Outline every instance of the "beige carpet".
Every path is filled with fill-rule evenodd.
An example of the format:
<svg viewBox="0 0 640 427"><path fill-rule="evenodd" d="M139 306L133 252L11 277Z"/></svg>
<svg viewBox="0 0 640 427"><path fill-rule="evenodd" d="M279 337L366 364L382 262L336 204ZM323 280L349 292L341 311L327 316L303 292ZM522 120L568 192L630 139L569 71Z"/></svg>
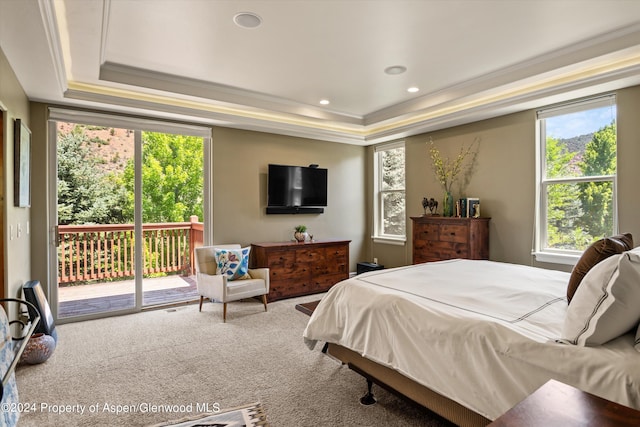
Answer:
<svg viewBox="0 0 640 427"><path fill-rule="evenodd" d="M52 357L44 364L18 367L17 380L21 402L31 404L30 411L22 414L19 426L144 426L199 413L206 405L230 408L261 401L271 426L451 426L432 413L402 400L378 387L373 388L379 403L368 407L360 405L359 399L367 389L364 379L319 351L309 351L301 337L308 317L294 309L296 303L316 300L316 295L270 303L268 313L264 312L260 301L229 303L227 324L221 322L222 304L205 303L201 314L196 305L150 311L137 314L57 326L58 345Z"/></svg>

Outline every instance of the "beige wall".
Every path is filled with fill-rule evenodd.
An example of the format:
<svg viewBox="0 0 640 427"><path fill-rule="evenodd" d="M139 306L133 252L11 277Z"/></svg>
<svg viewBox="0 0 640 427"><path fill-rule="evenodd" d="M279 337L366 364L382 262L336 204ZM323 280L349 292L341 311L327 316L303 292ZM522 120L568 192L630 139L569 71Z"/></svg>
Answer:
<svg viewBox="0 0 640 427"><path fill-rule="evenodd" d="M540 266L566 270L571 267L537 263L531 254L534 218L535 176L535 110L523 112L412 137L406 139L407 216L420 216L423 212L421 201L426 195L441 200L443 193L432 172L427 143L430 137L445 156L454 157L463 144L467 147L476 137L480 139L476 169L466 189L454 189L454 198L467 197L480 197L482 215L491 217L490 236L490 258L497 261ZM617 91L618 124L618 185L619 229L624 232L631 232L635 237L636 245L640 244L640 223L638 216L640 205L637 187L640 182L640 121L637 116L640 111L640 86ZM382 261L389 259L399 263L411 263L411 243L406 249L385 245L374 245L374 253ZM410 240L411 227L409 219L408 235ZM367 156L373 157L371 149ZM398 261L405 253L407 257Z"/></svg>
<svg viewBox="0 0 640 427"><path fill-rule="evenodd" d="M617 98L618 121L617 125L618 145L617 165L619 174L617 183L618 187L619 229L622 232L630 232L634 237L634 246L640 246L640 148L640 85L632 88L618 91Z"/></svg>
<svg viewBox="0 0 640 427"><path fill-rule="evenodd" d="M233 242L247 244L254 242L290 240L294 225L304 223L317 239L330 238L350 239L350 269L354 272L357 261L377 259L388 267L411 263L411 224L408 219L408 241L404 247L371 243L373 191L373 149L301 138L215 127L213 131L213 187L212 191L214 243ZM535 112L532 110L412 137L406 138L407 156L407 217L422 215L421 199L426 196L441 199L443 192L433 177L426 143L431 137L444 154L454 155L462 144L469 145L476 137L481 140L476 170L467 189L455 191L454 197L472 196L481 198L483 215L492 217L490 232L490 256L493 260L523 264L539 265L531 255L534 213L535 168ZM35 103L31 106L0 50L0 107L6 110L4 117L4 213L5 278L9 296L18 296L23 283L36 277L46 285L47 199L46 185L47 171L46 105ZM316 163L329 169L329 205L321 215L265 215L268 163L303 165ZM636 238L636 245L640 244L640 202L636 188L640 180L640 122L637 118L640 107L640 86L618 91L618 182L620 231L631 232ZM13 208L13 121L16 117L23 119L32 129L32 208ZM23 231L19 238L15 234L19 223ZM14 227L14 238L9 233L10 226ZM27 235L27 220L31 233Z"/></svg>
<svg viewBox="0 0 640 427"><path fill-rule="evenodd" d="M366 253L365 209L366 205L365 178L365 148L357 146L225 128L213 128L213 223L214 243L236 242L245 245L252 242L287 241L293 239L293 228L299 224L304 224L315 239L350 239L350 270L355 271L356 262L363 260ZM328 169L328 205L322 214L285 214L267 215L265 211L267 200L267 172L269 163L295 165L317 164Z"/></svg>
<svg viewBox="0 0 640 427"><path fill-rule="evenodd" d="M29 112L29 102L20 84L8 63L5 54L0 50L0 108L3 112L3 141L2 190L1 200L2 205L4 237L4 265L5 297L21 297L21 288L24 283L31 279L30 234L30 208L18 208L13 206L14 196L14 168L13 164L14 154L14 119L21 119L28 127L32 128Z"/></svg>
<svg viewBox="0 0 640 427"><path fill-rule="evenodd" d="M212 131L213 181L212 195L214 243L236 242L245 245L255 242L292 240L294 225L305 224L316 239L351 239L350 250L351 271L355 271L355 266L365 252L366 240L363 220L366 205L365 182L365 148L361 147L264 133L214 127ZM268 163L303 165L315 163L328 170L328 205L323 214L265 215ZM36 123L34 127L34 168L33 175L34 189L32 206L33 224L32 228L33 240L32 258L43 261L33 264L32 272L48 290L47 241L47 144L46 139L47 104L32 103L31 113Z"/></svg>
<svg viewBox="0 0 640 427"><path fill-rule="evenodd" d="M32 190L31 213L32 217L31 226L31 259L38 262L32 262L31 277L40 281L44 289L48 290L49 267L47 237L49 209L48 204L48 164L49 154L47 129L48 111L46 104L36 103L31 103L30 113L33 125L32 134L34 142L34 150L32 154Z"/></svg>

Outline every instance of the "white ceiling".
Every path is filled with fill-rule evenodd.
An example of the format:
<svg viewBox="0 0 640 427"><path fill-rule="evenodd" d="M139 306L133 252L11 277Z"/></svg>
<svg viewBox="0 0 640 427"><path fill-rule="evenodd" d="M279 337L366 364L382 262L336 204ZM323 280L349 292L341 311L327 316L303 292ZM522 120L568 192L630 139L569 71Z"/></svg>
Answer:
<svg viewBox="0 0 640 427"><path fill-rule="evenodd" d="M640 83L640 0L605 0L251 0L0 0L0 45L30 100L209 124L234 127L366 145ZM263 20L259 28L247 29L235 25L233 17L240 12L253 12ZM408 71L398 75L384 74L385 67L403 65ZM419 93L407 93L409 86L419 87ZM319 105L321 98L331 101L329 105Z"/></svg>

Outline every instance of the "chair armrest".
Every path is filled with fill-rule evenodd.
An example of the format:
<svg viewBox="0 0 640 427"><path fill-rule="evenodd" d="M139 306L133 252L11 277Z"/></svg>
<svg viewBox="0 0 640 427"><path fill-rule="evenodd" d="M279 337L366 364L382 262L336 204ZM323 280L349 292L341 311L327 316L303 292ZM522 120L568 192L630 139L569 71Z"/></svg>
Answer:
<svg viewBox="0 0 640 427"><path fill-rule="evenodd" d="M226 276L222 275L212 275L200 272L198 272L196 276L196 283L199 294L208 298L223 302L226 301L227 288L226 284L227 280Z"/></svg>
<svg viewBox="0 0 640 427"><path fill-rule="evenodd" d="M270 281L269 278L269 268L257 268L253 269L249 269L248 271L251 278L256 279L263 279L265 282L267 293L269 292Z"/></svg>

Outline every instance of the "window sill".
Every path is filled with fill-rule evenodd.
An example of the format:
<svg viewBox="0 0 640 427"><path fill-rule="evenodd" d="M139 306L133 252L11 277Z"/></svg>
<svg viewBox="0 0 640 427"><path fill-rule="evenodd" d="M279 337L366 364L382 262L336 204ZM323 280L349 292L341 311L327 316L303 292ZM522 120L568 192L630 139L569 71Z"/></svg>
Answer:
<svg viewBox="0 0 640 427"><path fill-rule="evenodd" d="M394 238L388 237L372 236L373 242L375 243L379 243L392 245L403 246L406 244L406 238Z"/></svg>
<svg viewBox="0 0 640 427"><path fill-rule="evenodd" d="M532 253L535 257L536 261L540 262L557 264L568 265L575 265L580 258L580 254L564 254L549 252L534 252Z"/></svg>

